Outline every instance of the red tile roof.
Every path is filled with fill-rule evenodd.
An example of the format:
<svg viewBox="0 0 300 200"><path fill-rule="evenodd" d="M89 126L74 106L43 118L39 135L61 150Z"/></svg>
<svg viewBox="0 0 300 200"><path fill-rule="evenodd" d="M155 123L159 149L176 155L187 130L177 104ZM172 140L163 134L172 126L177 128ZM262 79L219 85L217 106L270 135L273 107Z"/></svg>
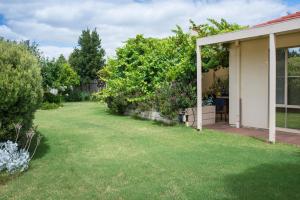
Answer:
<svg viewBox="0 0 300 200"><path fill-rule="evenodd" d="M258 27L267 26L273 24L282 22L294 19L300 18L300 11L298 11L298 12L284 16L270 21L267 21L267 22L255 25L254 27Z"/></svg>

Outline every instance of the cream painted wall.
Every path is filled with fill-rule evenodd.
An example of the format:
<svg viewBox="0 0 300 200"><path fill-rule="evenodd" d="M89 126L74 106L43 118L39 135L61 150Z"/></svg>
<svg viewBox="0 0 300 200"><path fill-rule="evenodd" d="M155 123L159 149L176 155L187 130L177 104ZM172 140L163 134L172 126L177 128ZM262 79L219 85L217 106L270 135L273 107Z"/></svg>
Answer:
<svg viewBox="0 0 300 200"><path fill-rule="evenodd" d="M241 122L242 126L251 127L264 128L268 127L268 39L258 39L249 41L241 42L241 107Z"/></svg>
<svg viewBox="0 0 300 200"><path fill-rule="evenodd" d="M260 39L245 41L240 43L241 54L240 61L241 68L240 69L240 77L241 119L241 125L246 127L267 128L268 126L268 41L265 37L264 39ZM237 47L232 43L230 50L229 85L230 100L229 103L230 108L229 117L229 124L236 124L236 116L239 114L237 108L238 103L237 94L237 57Z"/></svg>
<svg viewBox="0 0 300 200"><path fill-rule="evenodd" d="M240 91L242 103L241 110L242 115L241 118L241 125L247 127L268 128L268 67L268 39L266 36L265 38L255 39L240 42L241 54L241 67L240 78L241 86ZM237 67L236 46L232 43L230 47L229 68L229 86L230 100L229 104L230 108L229 115L229 124L235 124L237 112L236 105L237 107L237 88L236 84L237 82L236 77ZM293 34L280 35L276 37L276 47L279 48L283 47L300 46L300 32L292 33Z"/></svg>

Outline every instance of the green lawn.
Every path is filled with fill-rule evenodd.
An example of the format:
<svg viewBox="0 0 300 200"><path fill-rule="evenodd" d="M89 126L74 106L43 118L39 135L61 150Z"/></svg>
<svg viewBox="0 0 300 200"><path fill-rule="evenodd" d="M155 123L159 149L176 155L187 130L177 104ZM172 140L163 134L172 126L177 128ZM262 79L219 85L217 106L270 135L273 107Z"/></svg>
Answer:
<svg viewBox="0 0 300 200"><path fill-rule="evenodd" d="M39 130L44 136L44 140L36 157L31 163L29 170L19 176L14 177L0 176L0 199L18 199L22 200L47 199L131 199L215 199L290 199L295 200L300 198L300 148L282 144L271 145L253 138L227 134L206 130L201 134L193 129L182 126L169 127L150 121L145 121L123 116L110 115L103 104L91 103L68 103L62 108L49 111L39 111L36 116L35 123L39 125Z"/></svg>

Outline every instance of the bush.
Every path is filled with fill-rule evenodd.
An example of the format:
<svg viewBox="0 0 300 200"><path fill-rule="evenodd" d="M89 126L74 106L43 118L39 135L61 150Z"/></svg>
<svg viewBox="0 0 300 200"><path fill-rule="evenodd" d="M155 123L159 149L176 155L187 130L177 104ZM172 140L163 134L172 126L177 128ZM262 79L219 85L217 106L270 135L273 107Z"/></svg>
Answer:
<svg viewBox="0 0 300 200"><path fill-rule="evenodd" d="M22 172L28 168L30 160L32 159L36 152L37 148L39 145L42 138L41 134L36 134L36 131L37 127L30 128L24 135L26 137L22 137L21 133L22 125L23 124L18 123L14 125L15 133L16 135L15 142L13 142L9 140L0 144L0 172L5 171L6 171L11 174L15 173L16 172ZM31 149L34 136L36 136L36 143L31 155L31 157L29 151ZM23 144L22 146L22 141L19 141L23 139Z"/></svg>
<svg viewBox="0 0 300 200"><path fill-rule="evenodd" d="M0 143L0 172L5 170L10 173L15 173L13 172L19 171L21 172L27 169L29 165L30 157L29 152L26 150L21 148L19 151L18 146L18 144L11 141L8 141L4 143Z"/></svg>
<svg viewBox="0 0 300 200"><path fill-rule="evenodd" d="M173 119L178 117L179 113L185 109L185 108L194 107L196 104L196 89L195 84L185 84L184 81L180 80L181 81L170 83L172 84L164 84L157 90L156 94L156 98L155 100L157 109L162 115L168 119L173 120Z"/></svg>
<svg viewBox="0 0 300 200"><path fill-rule="evenodd" d="M45 92L44 95L44 101L49 103L60 104L62 101L63 97L60 95L55 95L49 92Z"/></svg>
<svg viewBox="0 0 300 200"><path fill-rule="evenodd" d="M220 22L210 19L208 23L197 25L191 21L191 29L198 33L197 37L183 31L179 26L173 31L175 35L165 38L160 39L156 38L146 38L142 35L139 35L126 41L124 46L116 50L116 56L109 59L105 67L97 73L101 81L105 82L106 87L98 94L113 112L121 113L133 106L139 110L153 108L154 103L157 109L166 117L170 119L175 118L180 110L190 107L195 106L196 102L196 54L195 50L196 38L209 36L241 29L242 27L236 24L230 24L222 19ZM228 45L217 45L206 46L202 48L202 68L203 72L213 69L217 69L223 67L228 67ZM153 102L154 98L157 101Z"/></svg>
<svg viewBox="0 0 300 200"><path fill-rule="evenodd" d="M42 62L43 66L42 69L43 83L43 87L45 92L44 99L45 102L53 103L57 103L60 104L69 93L70 92L72 92L74 86L78 85L79 83L79 77L77 74L68 63L65 58L61 55L58 59L49 60L45 60Z"/></svg>
<svg viewBox="0 0 300 200"><path fill-rule="evenodd" d="M40 108L42 110L47 110L56 109L63 106L62 104L58 103L53 103L46 102L42 103L42 104Z"/></svg>
<svg viewBox="0 0 300 200"><path fill-rule="evenodd" d="M42 83L42 79L38 62L35 56L30 53L25 46L7 41L0 41L0 141L6 140L14 138L14 131L13 123L22 122L24 131L27 131L32 125L32 121L34 117L34 113L41 103L43 94Z"/></svg>
<svg viewBox="0 0 300 200"><path fill-rule="evenodd" d="M107 105L110 110L114 113L120 114L124 114L127 109L129 105L129 104L124 97L125 96L120 95L116 97L108 97L106 100Z"/></svg>
<svg viewBox="0 0 300 200"><path fill-rule="evenodd" d="M77 90L72 90L74 91L69 91L68 95L66 97L65 95L65 100L69 102L73 102L88 101L91 99L91 94L88 92Z"/></svg>

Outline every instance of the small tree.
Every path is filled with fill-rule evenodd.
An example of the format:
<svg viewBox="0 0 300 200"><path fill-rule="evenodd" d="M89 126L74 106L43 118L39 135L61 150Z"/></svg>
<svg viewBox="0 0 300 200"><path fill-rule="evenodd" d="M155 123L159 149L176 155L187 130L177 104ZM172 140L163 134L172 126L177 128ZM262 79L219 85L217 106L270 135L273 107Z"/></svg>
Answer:
<svg viewBox="0 0 300 200"><path fill-rule="evenodd" d="M222 44L215 44L211 45L207 45L203 47L202 48L202 65L203 65L202 69L207 72L210 69L227 68L229 65L229 50L227 45L226 44L220 45ZM208 23L197 25L191 20L190 21L191 25L190 28L198 33L197 38L199 38L220 34L239 30L246 28L246 26L243 26L233 23L232 24L228 22L224 19L222 19L219 21L212 19L208 19Z"/></svg>
<svg viewBox="0 0 300 200"><path fill-rule="evenodd" d="M149 109L155 106L164 116L172 119L177 115L179 111L189 107L195 106L196 102L196 54L195 50L197 37L184 32L178 25L174 31L174 35L163 39L145 38L140 34L135 37L128 40L123 47L116 50L116 57L108 60L107 64L103 69L99 71L99 76L106 84L106 88L99 93L100 98L106 102L111 110L117 112L121 113L128 109ZM209 45L202 48L202 62L204 72L210 69L217 69L221 67L228 67L228 50L227 46L221 45ZM236 30L244 28L236 24L230 24L224 20L218 21L209 19L209 23L198 25L191 21L191 28L198 32L198 37L203 37Z"/></svg>
<svg viewBox="0 0 300 200"><path fill-rule="evenodd" d="M81 35L79 38L78 43L79 47L74 49L70 56L69 61L72 67L73 67L80 77L80 83L83 84L87 84L96 79L97 79L97 72L104 66L105 62L104 55L105 57L105 52L101 45L101 40L96 30L90 31L88 28L87 30L83 30Z"/></svg>
<svg viewBox="0 0 300 200"><path fill-rule="evenodd" d="M31 127L34 113L39 106L41 102L43 94L42 84L42 80L39 63L36 57L29 51L25 45L14 43L16 42L0 41L0 140L14 139L14 124L21 122L23 125L23 130L26 131Z"/></svg>
<svg viewBox="0 0 300 200"><path fill-rule="evenodd" d="M70 66L62 54L56 61L55 59L48 61L50 60L45 60L43 63L42 71L43 81L43 85L45 93L45 101L59 103L61 100L62 95L73 89L71 88L79 84L79 77L72 67ZM57 90L57 94L50 94L53 89Z"/></svg>

